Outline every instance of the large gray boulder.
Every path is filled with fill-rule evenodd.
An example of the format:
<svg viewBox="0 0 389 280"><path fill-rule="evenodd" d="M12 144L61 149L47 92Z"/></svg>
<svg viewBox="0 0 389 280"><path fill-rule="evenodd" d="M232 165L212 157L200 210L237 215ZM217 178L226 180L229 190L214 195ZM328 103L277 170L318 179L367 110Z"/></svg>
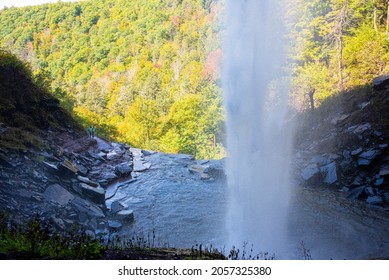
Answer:
<svg viewBox="0 0 389 280"><path fill-rule="evenodd" d="M116 213L120 211L125 209L125 205L124 205L119 201L114 201L111 205L111 209L110 207L111 213Z"/></svg>
<svg viewBox="0 0 389 280"><path fill-rule="evenodd" d="M324 177L323 182L329 184L333 184L338 181L337 172L336 162L332 162L324 166L320 167L320 171L323 177Z"/></svg>
<svg viewBox="0 0 389 280"><path fill-rule="evenodd" d="M117 213L117 216L119 219L128 223L130 223L134 222L134 214L133 210L126 209L128 210L122 210Z"/></svg>
<svg viewBox="0 0 389 280"><path fill-rule="evenodd" d="M98 183L95 182L86 177L81 176L77 176L77 178L79 181L84 183L93 187L98 187Z"/></svg>
<svg viewBox="0 0 389 280"><path fill-rule="evenodd" d="M301 176L305 181L309 182L317 180L320 178L320 171L316 163L311 163L303 169L301 173Z"/></svg>
<svg viewBox="0 0 389 280"><path fill-rule="evenodd" d="M93 187L89 185L84 183L80 183L79 185L82 196L83 195L90 200L98 204L105 204L105 190L101 187Z"/></svg>
<svg viewBox="0 0 389 280"><path fill-rule="evenodd" d="M95 204L88 201L77 196L75 198L71 203L80 213L77 215L80 219L80 222L84 217L86 221L88 216L96 218L105 218L105 215L101 207L99 207Z"/></svg>
<svg viewBox="0 0 389 280"><path fill-rule="evenodd" d="M375 205L379 205L383 203L383 201L382 197L381 197L377 195L373 196L369 196L366 201L367 204Z"/></svg>
<svg viewBox="0 0 389 280"><path fill-rule="evenodd" d="M358 155L358 165L363 166L371 165L369 164L374 160L381 154L381 150L375 149L369 149L365 151Z"/></svg>
<svg viewBox="0 0 389 280"><path fill-rule="evenodd" d="M205 167L204 173L205 173L212 178L217 179L225 179L226 177L226 175L224 165L224 161L220 160L212 160L212 162L211 160L206 168Z"/></svg>
<svg viewBox="0 0 389 280"><path fill-rule="evenodd" d="M131 175L131 173L133 170L131 163L125 162L126 163L117 164L119 165L115 166L115 171L114 169L115 174L119 177L127 177Z"/></svg>
<svg viewBox="0 0 389 280"><path fill-rule="evenodd" d="M57 203L60 205L64 206L74 199L74 195L72 194L67 190L58 184L52 184L54 185L50 185L44 192L43 195L46 200Z"/></svg>

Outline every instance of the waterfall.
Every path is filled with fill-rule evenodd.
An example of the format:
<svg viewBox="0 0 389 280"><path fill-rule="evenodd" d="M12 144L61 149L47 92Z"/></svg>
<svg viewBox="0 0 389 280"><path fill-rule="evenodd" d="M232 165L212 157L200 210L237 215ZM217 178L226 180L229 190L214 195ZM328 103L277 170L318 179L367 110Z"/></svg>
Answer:
<svg viewBox="0 0 389 280"><path fill-rule="evenodd" d="M288 209L289 193L289 151L291 140L288 126L285 121L287 109L287 83L281 79L281 67L284 60L283 52L286 43L283 37L283 1L265 0L247 0L243 1L227 0L226 33L224 43L223 87L225 94L225 106L227 117L227 169L229 192L229 200L227 218L228 246L242 247L244 243L258 251L273 253L279 258L286 249L286 221Z"/></svg>

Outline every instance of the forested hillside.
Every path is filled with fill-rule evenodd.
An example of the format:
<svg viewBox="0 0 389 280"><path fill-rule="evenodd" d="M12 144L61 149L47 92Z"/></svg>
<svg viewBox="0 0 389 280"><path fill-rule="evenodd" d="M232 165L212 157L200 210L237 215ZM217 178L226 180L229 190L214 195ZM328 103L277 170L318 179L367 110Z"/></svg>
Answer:
<svg viewBox="0 0 389 280"><path fill-rule="evenodd" d="M147 149L195 154L198 158L223 157L223 122L222 93L220 83L220 70L222 58L223 16L225 11L224 0L88 0L75 3L61 3L21 8L6 8L0 11L0 46L12 52L31 64L37 81L49 88L62 101L62 105L74 114L84 125L95 124L100 135ZM290 26L289 39L281 42L291 42L291 47L286 74L292 76L290 103L300 111L311 107L309 92L317 107L328 97L343 91L370 85L373 78L389 72L389 49L388 0L289 0L287 8Z"/></svg>
<svg viewBox="0 0 389 280"><path fill-rule="evenodd" d="M21 8L6 8L0 11L0 46L11 51L31 64L37 81L51 90L67 109L73 112L84 125L94 124L100 134L141 148L194 154L198 157L222 157L222 126L223 116L220 83L221 44L220 35L222 5L216 1L200 0L170 0L166 1L152 0L91 0L74 3L60 3Z"/></svg>
<svg viewBox="0 0 389 280"><path fill-rule="evenodd" d="M314 90L315 105L318 105L329 96L346 90L350 90L357 87L362 88L367 85L371 87L372 79L380 75L389 73L389 1L385 0L294 0L297 17L291 33L291 40L294 48L291 57L292 66L295 70L291 96L293 104L299 108L306 108L310 106L308 94Z"/></svg>

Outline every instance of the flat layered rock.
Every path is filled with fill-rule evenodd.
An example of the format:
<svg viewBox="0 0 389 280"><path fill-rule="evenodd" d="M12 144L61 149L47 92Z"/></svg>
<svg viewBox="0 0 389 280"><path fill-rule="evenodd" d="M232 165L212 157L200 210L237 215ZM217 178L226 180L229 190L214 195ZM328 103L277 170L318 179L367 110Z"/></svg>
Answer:
<svg viewBox="0 0 389 280"><path fill-rule="evenodd" d="M74 195L70 193L70 192L58 184L52 184L54 185L50 185L44 192L43 195L46 200L54 202L59 204L63 206L67 205L68 203L74 199Z"/></svg>

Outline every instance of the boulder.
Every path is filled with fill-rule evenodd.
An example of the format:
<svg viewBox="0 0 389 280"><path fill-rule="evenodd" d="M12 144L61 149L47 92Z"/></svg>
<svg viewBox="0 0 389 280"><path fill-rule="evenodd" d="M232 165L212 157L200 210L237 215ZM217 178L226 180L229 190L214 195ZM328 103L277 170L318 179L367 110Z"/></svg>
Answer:
<svg viewBox="0 0 389 280"><path fill-rule="evenodd" d="M78 211L81 212L80 214L78 214L79 218L81 218L81 214L82 213L87 214L87 216L89 216L97 218L105 218L105 215L102 209L96 205L83 199L80 197L75 197L75 199L70 203L74 206L75 206ZM87 219L87 217L84 218Z"/></svg>
<svg viewBox="0 0 389 280"><path fill-rule="evenodd" d="M133 210L128 210L128 209L126 210L122 210L117 213L117 217L122 220L128 223L130 223L134 222L134 214Z"/></svg>
<svg viewBox="0 0 389 280"><path fill-rule="evenodd" d="M337 173L337 169L335 161L330 163L324 166L320 167L320 171L322 175L324 178L323 182L329 184L333 184L338 180Z"/></svg>
<svg viewBox="0 0 389 280"><path fill-rule="evenodd" d="M121 225L123 224L119 222L114 220L109 220L108 223L109 228L115 231L117 231L121 229L123 225Z"/></svg>
<svg viewBox="0 0 389 280"><path fill-rule="evenodd" d="M389 145L386 143L382 144L381 144L378 146L379 148L384 150L384 149L388 148Z"/></svg>
<svg viewBox="0 0 389 280"><path fill-rule="evenodd" d="M72 194L67 190L58 184L52 184L54 185L50 185L44 192L43 195L46 200L54 202L59 204L63 206L67 205L68 203L74 199L74 195Z"/></svg>
<svg viewBox="0 0 389 280"><path fill-rule="evenodd" d="M301 177L306 181L314 181L320 178L320 171L318 167L317 168L317 164L311 163L303 169L301 173Z"/></svg>
<svg viewBox="0 0 389 280"><path fill-rule="evenodd" d="M364 150L360 147L352 151L351 152L351 156L355 156L361 153L361 152Z"/></svg>
<svg viewBox="0 0 389 280"><path fill-rule="evenodd" d="M210 161L208 165L205 169L204 172L212 178L217 179L225 179L226 177L223 161L213 160L214 161Z"/></svg>
<svg viewBox="0 0 389 280"><path fill-rule="evenodd" d="M137 172L142 172L147 170L151 167L151 163L149 162L144 162L139 160L135 160L134 163L134 171Z"/></svg>
<svg viewBox="0 0 389 280"><path fill-rule="evenodd" d="M111 172L106 172L108 173L103 173L98 181L101 186L105 186L105 187L113 183L114 182L118 179L118 176L115 174Z"/></svg>
<svg viewBox="0 0 389 280"><path fill-rule="evenodd" d="M347 198L350 199L358 199L362 198L365 194L365 186L360 186L362 187L358 187L353 190L348 194Z"/></svg>
<svg viewBox="0 0 389 280"><path fill-rule="evenodd" d="M145 156L149 156L155 153L155 152L145 150L141 150L141 153Z"/></svg>
<svg viewBox="0 0 389 280"><path fill-rule="evenodd" d="M93 187L98 187L98 183L95 182L90 180L89 178L81 176L77 176L77 179L80 181Z"/></svg>
<svg viewBox="0 0 389 280"><path fill-rule="evenodd" d="M373 149L369 149L365 151L358 155L358 165L362 166L366 166L368 165L381 154L381 150Z"/></svg>
<svg viewBox="0 0 389 280"><path fill-rule="evenodd" d="M58 169L59 170L58 174L62 177L75 177L76 175L79 171L76 165L70 161L65 159L59 166Z"/></svg>
<svg viewBox="0 0 389 280"><path fill-rule="evenodd" d="M321 166L329 164L331 161L331 160L328 155L324 154L322 155L318 155L312 158L310 162L311 163L315 164L319 166Z"/></svg>
<svg viewBox="0 0 389 280"><path fill-rule="evenodd" d="M367 198L366 203L368 204L379 205L383 203L383 201L382 197L375 195L377 196L371 196Z"/></svg>
<svg viewBox="0 0 389 280"><path fill-rule="evenodd" d="M343 114L338 116L337 116L332 119L331 122L331 123L335 125L347 119L350 115L351 114Z"/></svg>
<svg viewBox="0 0 389 280"><path fill-rule="evenodd" d="M88 172L88 170L83 164L77 163L75 165L79 171L78 170L78 174L80 174L82 176L87 176Z"/></svg>
<svg viewBox="0 0 389 280"><path fill-rule="evenodd" d="M383 75L378 77L374 79L373 80L373 88L376 90L384 90L388 88L389 86L389 75Z"/></svg>
<svg viewBox="0 0 389 280"><path fill-rule="evenodd" d="M98 154L94 153L90 151L87 152L87 153L90 157L99 161L104 162L106 161L105 158Z"/></svg>
<svg viewBox="0 0 389 280"><path fill-rule="evenodd" d="M124 205L119 201L116 201L112 202L110 210L112 213L116 213L120 211L125 209L125 205Z"/></svg>
<svg viewBox="0 0 389 280"><path fill-rule="evenodd" d="M357 186L359 186L365 183L366 174L362 173L360 174L358 174L354 179L352 183L352 185Z"/></svg>
<svg viewBox="0 0 389 280"><path fill-rule="evenodd" d="M116 150L112 150L114 151L110 151L109 154L108 152L106 156L108 160L112 160L119 159L122 155L122 153L118 153Z"/></svg>
<svg viewBox="0 0 389 280"><path fill-rule="evenodd" d="M367 195L368 196L375 196L376 192L375 191L372 187L368 186L370 187L365 187L365 192Z"/></svg>
<svg viewBox="0 0 389 280"><path fill-rule="evenodd" d="M366 131L371 129L371 124L369 123L364 123L366 124L355 125L350 127L345 131L347 132L356 134L360 134Z"/></svg>
<svg viewBox="0 0 389 280"><path fill-rule="evenodd" d="M105 203L105 190L101 187L93 187L89 185L84 183L80 183L79 185L82 196L83 195L90 200L95 203L104 205Z"/></svg>
<svg viewBox="0 0 389 280"><path fill-rule="evenodd" d="M380 177L378 179L377 177L374 183L375 186L381 186L384 182L384 178Z"/></svg>
<svg viewBox="0 0 389 280"><path fill-rule="evenodd" d="M206 170L206 166L200 165L192 165L188 168L190 173L202 173Z"/></svg>
<svg viewBox="0 0 389 280"><path fill-rule="evenodd" d="M127 162L119 164L116 166L115 167L115 171L114 169L115 174L119 177L126 177L131 176L131 173L133 170L132 166Z"/></svg>
<svg viewBox="0 0 389 280"><path fill-rule="evenodd" d="M389 166L384 166L386 167L382 167L379 172L379 175L382 176L388 176L389 174Z"/></svg>
<svg viewBox="0 0 389 280"><path fill-rule="evenodd" d="M43 163L49 173L56 175L57 175L59 171L58 167L54 164L44 161Z"/></svg>

